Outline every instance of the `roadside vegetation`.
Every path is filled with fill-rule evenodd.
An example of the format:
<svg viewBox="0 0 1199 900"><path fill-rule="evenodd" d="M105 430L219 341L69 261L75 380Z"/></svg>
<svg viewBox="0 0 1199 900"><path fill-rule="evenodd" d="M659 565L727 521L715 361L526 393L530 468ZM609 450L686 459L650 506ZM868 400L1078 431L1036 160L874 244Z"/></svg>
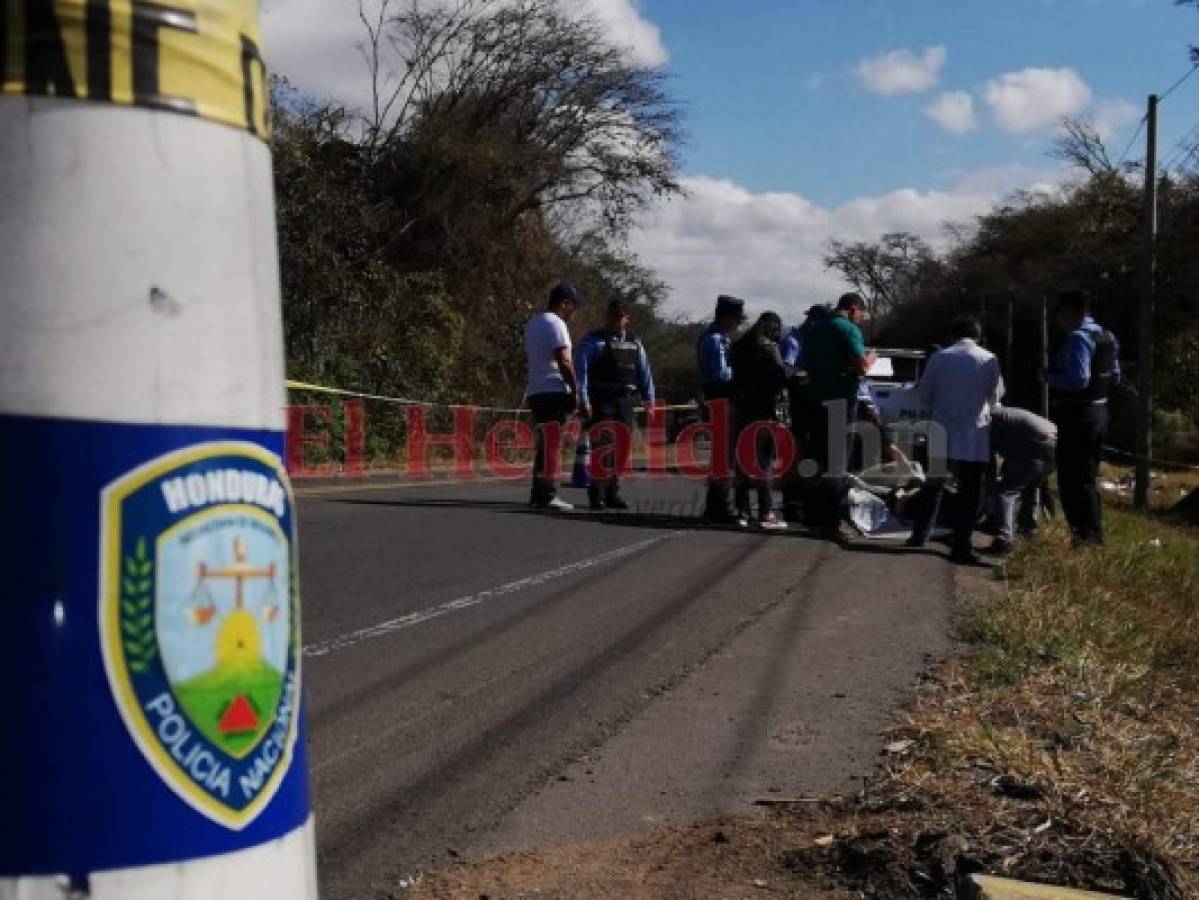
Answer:
<svg viewBox="0 0 1199 900"><path fill-rule="evenodd" d="M632 62L625 50L612 44L600 25L555 0L464 0L451 4L379 0L362 5L363 77L375 101L364 110L301 93L282 77L274 82L274 156L289 378L367 392L435 401L516 406L524 389L522 326L556 279L571 279L587 296L633 302L638 333L653 354L664 396L688 395L694 382L691 346L675 338L674 323L659 311L666 287L624 247L628 231L651 204L678 193L678 153L684 138L680 111L663 72ZM599 323L602 303L581 314L581 326Z"/></svg>
<svg viewBox="0 0 1199 900"><path fill-rule="evenodd" d="M517 406L523 393L522 326L556 278L571 278L587 296L633 303L635 329L652 357L659 397L667 403L690 403L698 388L693 346L701 326L666 313L667 290L648 260L630 254L627 239L653 205L681 193L679 159L686 140L682 111L666 73L636 63L595 23L561 0L463 0L449 5L406 0L363 0L361 41L372 104L361 110L297 91L282 77L274 82L274 156L289 378L371 393L445 403ZM1126 373L1135 376L1136 308L1140 277L1142 171L1138 163L1112 154L1091 122L1069 120L1052 151L1075 175L1061 188L1017 193L974 222L946 223L948 239L937 252L919 236L900 232L871 241L832 241L825 262L868 298L873 344L923 349L944 340L943 325L958 311L982 314L988 342L1004 362L1011 404L1037 408L1041 303L1063 287L1084 288L1097 298L1099 319L1122 340ZM1199 138L1193 132L1176 147L1163 147L1156 325L1156 454L1165 459L1199 462L1199 166ZM399 453L404 430L397 410L383 407L370 418L379 454ZM1132 448L1135 399L1126 391L1114 399L1113 444ZM598 325L602 303L576 317L579 330ZM736 284L720 284L711 292L737 292Z"/></svg>

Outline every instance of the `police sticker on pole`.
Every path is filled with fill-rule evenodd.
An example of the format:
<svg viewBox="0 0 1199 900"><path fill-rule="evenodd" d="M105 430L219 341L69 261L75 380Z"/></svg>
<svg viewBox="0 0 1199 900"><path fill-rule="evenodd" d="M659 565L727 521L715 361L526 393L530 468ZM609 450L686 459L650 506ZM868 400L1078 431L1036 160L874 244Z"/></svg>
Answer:
<svg viewBox="0 0 1199 900"><path fill-rule="evenodd" d="M101 504L100 630L106 671L114 698L135 743L162 780L191 808L236 831L251 822L268 805L289 767L296 735L300 692L298 603L291 490L279 458L252 443L221 442L196 445L152 460L107 485Z"/></svg>

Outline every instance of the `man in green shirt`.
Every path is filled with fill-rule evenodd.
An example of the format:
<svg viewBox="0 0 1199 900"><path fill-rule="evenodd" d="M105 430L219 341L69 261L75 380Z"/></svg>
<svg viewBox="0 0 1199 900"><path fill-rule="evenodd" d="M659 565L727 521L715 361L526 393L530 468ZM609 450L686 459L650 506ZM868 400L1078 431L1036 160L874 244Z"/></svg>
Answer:
<svg viewBox="0 0 1199 900"><path fill-rule="evenodd" d="M851 536L840 515L849 485L845 470L848 442L848 426L856 406L855 400L861 379L875 362L875 353L866 351L859 324L865 319L865 302L857 293L847 293L840 298L832 315L813 325L804 338L803 361L809 380L810 453L823 477L809 488L809 511L814 523L830 537L844 542Z"/></svg>

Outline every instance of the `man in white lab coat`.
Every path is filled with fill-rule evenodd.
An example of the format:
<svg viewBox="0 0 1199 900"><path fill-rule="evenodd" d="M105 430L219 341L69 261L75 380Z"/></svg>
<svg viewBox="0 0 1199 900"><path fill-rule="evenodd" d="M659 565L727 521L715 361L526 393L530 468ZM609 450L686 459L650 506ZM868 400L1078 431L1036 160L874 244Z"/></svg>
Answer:
<svg viewBox="0 0 1199 900"><path fill-rule="evenodd" d="M932 422L943 430L944 447L937 447L942 442L930 435L930 455L942 452L957 483L957 496L952 517L954 530L951 559L960 564L977 564L981 562L972 549L971 536L981 508L984 481L990 456L990 408L1001 399L1004 390L998 359L978 344L982 337L981 323L975 317L959 317L951 327L955 343L931 356L916 390L925 408L930 409ZM944 477L935 477L939 461L930 457L931 478L908 546L924 546L937 517L946 482Z"/></svg>

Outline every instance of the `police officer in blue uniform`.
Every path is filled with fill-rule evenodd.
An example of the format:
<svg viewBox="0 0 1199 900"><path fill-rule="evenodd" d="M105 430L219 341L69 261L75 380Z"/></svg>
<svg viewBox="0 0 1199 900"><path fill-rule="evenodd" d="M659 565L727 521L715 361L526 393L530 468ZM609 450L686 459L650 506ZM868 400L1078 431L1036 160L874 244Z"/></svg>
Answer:
<svg viewBox="0 0 1199 900"><path fill-rule="evenodd" d="M1103 544L1102 502L1096 481L1109 418L1108 399L1112 387L1120 382L1119 345L1113 334L1094 321L1091 299L1081 292L1073 291L1059 295L1056 320L1066 335L1045 375L1050 393L1050 417L1058 429L1056 462L1062 506L1076 545Z"/></svg>
<svg viewBox="0 0 1199 900"><path fill-rule="evenodd" d="M655 391L650 365L643 345L629 329L631 311L624 301L614 300L608 304L605 327L588 333L581 342L576 352L575 368L582 415L589 430L600 423L612 423L631 439L637 394L647 407L655 401ZM593 476L588 492L590 509L627 509L628 505L619 492L619 473L627 463L629 444L619 440L611 427L599 431L594 437L592 459L602 461L611 474L608 478ZM624 458L611 457L613 447L619 448Z"/></svg>
<svg viewBox="0 0 1199 900"><path fill-rule="evenodd" d="M697 343L697 357L703 385L703 394L708 420L714 422L723 421L724 427L713 431L713 461L722 455L727 464L719 469L715 465L709 475L706 501L703 517L706 521L716 524L731 524L739 521L729 508L729 490L732 477L731 464L731 411L728 407L733 395L733 371L731 361L732 336L746 319L744 300L721 294L717 299L714 320L701 335ZM714 419L711 405L714 401L725 403L725 413L721 420ZM724 454L718 454L718 445Z"/></svg>

